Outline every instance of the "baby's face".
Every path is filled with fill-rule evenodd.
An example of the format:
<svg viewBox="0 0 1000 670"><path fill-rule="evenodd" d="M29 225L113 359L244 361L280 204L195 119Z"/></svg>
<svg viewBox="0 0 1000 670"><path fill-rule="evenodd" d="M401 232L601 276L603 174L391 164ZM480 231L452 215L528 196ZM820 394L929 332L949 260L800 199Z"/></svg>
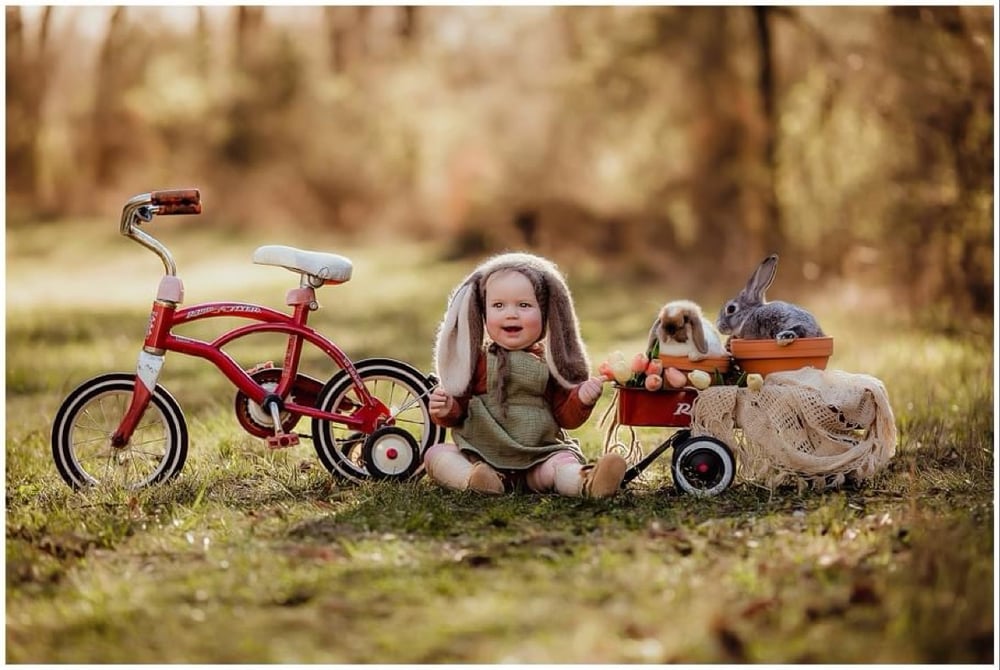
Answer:
<svg viewBox="0 0 1000 670"><path fill-rule="evenodd" d="M542 314L532 285L528 278L516 271L506 271L493 274L487 280L485 290L486 306L485 325L487 333L494 342L508 350L519 350L528 348L540 339L542 332Z"/></svg>

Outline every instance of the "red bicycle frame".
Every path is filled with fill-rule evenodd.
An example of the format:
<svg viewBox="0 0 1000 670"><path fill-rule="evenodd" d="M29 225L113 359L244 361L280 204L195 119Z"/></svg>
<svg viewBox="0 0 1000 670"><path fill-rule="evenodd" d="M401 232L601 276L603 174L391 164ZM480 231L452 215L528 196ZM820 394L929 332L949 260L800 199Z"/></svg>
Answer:
<svg viewBox="0 0 1000 670"><path fill-rule="evenodd" d="M196 190L154 192L132 198L123 211L122 233L157 253L163 262L166 270L151 310L147 331L137 367L136 382L129 408L112 439L113 446L124 446L130 439L152 396L166 352L170 351L205 359L211 363L253 402L263 406L265 398L276 395L282 399L284 409L291 413L336 423L367 433L372 432L389 418L390 410L368 391L350 358L335 344L307 325L309 311L317 308L314 287L301 286L288 292L286 303L294 308L292 315L263 306L240 302L211 302L178 309L183 295L183 287L169 251L155 239L138 229L139 221L150 221L153 214L200 213L200 196ZM304 341L311 343L333 360L352 380L362 405L349 415L323 411L315 407L283 400L288 397L297 376ZM280 380L276 389L268 390L256 381L222 348L242 338L261 333L282 333L288 336ZM216 317L237 317L257 322L227 331L210 342L174 334L173 327Z"/></svg>

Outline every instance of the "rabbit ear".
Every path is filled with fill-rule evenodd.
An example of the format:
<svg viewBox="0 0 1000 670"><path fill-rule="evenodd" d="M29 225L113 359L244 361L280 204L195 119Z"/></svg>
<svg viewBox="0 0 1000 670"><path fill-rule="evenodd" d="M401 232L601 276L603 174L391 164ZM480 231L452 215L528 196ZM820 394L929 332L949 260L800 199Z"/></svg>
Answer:
<svg viewBox="0 0 1000 670"><path fill-rule="evenodd" d="M654 344L659 341L658 329L661 322L659 317L656 317L653 322L649 332L649 336L647 344L647 352L652 350Z"/></svg>
<svg viewBox="0 0 1000 670"><path fill-rule="evenodd" d="M778 254L773 254L764 259L750 278L744 290L745 294L753 299L757 302L763 303L765 299L765 292L774 279L776 272L778 260Z"/></svg>
<svg viewBox="0 0 1000 670"><path fill-rule="evenodd" d="M688 317L691 328L691 336L698 351L703 354L707 353L708 349L702 318L698 315L694 313L689 313Z"/></svg>
<svg viewBox="0 0 1000 670"><path fill-rule="evenodd" d="M547 354L546 359L551 373L562 387L568 388L587 380L590 374L590 365L585 348L579 333L579 324L573 306L569 290L558 271L551 269L545 273L549 289L547 316Z"/></svg>
<svg viewBox="0 0 1000 670"><path fill-rule="evenodd" d="M472 378L484 337L483 328L484 321L479 293L479 274L475 273L465 280L452 295L444 317L439 327L434 354L434 366L442 389L450 395L457 396L466 394Z"/></svg>

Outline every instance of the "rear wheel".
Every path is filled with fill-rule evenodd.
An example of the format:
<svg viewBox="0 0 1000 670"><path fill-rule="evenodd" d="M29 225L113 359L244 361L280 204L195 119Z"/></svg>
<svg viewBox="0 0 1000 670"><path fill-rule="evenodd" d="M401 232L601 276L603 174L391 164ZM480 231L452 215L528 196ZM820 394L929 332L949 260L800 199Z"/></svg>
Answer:
<svg viewBox="0 0 1000 670"><path fill-rule="evenodd" d="M428 398L432 383L421 372L406 363L392 359L375 358L359 361L354 365L366 389L388 409L383 425L395 427L408 434L418 446L414 466L407 477L419 470L423 452L431 445L441 441L444 431L431 421ZM369 472L365 456L365 445L372 433L367 433L322 419L313 419L313 440L319 459L329 471L352 481L362 481L381 474ZM330 378L319 395L316 407L322 411L350 415L359 410L363 405L358 389L352 379L344 370ZM394 466L383 460L387 472L392 473Z"/></svg>
<svg viewBox="0 0 1000 670"><path fill-rule="evenodd" d="M688 494L705 497L718 495L731 485L735 474L735 460L731 451L727 445L711 437L699 436L685 441L674 448L672 460L672 473L675 486Z"/></svg>
<svg viewBox="0 0 1000 670"><path fill-rule="evenodd" d="M112 373L99 376L85 382L72 391L59 408L53 426L51 438L53 455L58 473L73 488L101 485L134 490L172 478L181 471L187 457L188 435L186 422L179 406L172 396L160 385L155 387L149 404L127 444L121 447L112 446L111 440L130 404L136 381L134 373Z"/></svg>

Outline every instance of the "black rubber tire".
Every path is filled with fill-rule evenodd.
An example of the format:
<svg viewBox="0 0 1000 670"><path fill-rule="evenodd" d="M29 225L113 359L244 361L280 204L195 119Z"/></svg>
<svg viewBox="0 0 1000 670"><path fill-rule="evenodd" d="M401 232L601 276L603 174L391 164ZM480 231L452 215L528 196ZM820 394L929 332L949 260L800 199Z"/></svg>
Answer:
<svg viewBox="0 0 1000 670"><path fill-rule="evenodd" d="M128 445L119 449L111 447L110 439L128 408L136 381L135 373L109 373L88 380L72 391L62 403L54 420L51 437L53 458L59 474L74 489L99 485L107 485L134 490L165 481L177 475L186 461L188 446L188 430L182 410L174 398L160 385L155 386L150 403ZM129 471L135 465L143 466L141 471Z"/></svg>
<svg viewBox="0 0 1000 670"><path fill-rule="evenodd" d="M422 461L420 448L414 437L404 429L394 426L386 426L378 429L366 438L362 454L366 470L371 478L378 480L404 481L411 478L420 467Z"/></svg>
<svg viewBox="0 0 1000 670"><path fill-rule="evenodd" d="M398 406L393 425L405 429L419 445L420 459L427 448L443 440L444 430L431 421L428 397L432 382L425 375L409 364L394 359L375 358L358 361L355 368L368 389L391 408ZM314 445L320 460L327 470L348 480L358 482L372 478L364 462L363 449L368 435L325 420L313 419L312 429ZM344 371L340 371L327 382L320 394L316 406L323 411L348 414L356 393L354 381Z"/></svg>
<svg viewBox="0 0 1000 670"><path fill-rule="evenodd" d="M688 494L704 497L719 495L731 485L735 476L735 459L728 445L716 439L704 435L688 439L674 447L671 466L675 487Z"/></svg>

